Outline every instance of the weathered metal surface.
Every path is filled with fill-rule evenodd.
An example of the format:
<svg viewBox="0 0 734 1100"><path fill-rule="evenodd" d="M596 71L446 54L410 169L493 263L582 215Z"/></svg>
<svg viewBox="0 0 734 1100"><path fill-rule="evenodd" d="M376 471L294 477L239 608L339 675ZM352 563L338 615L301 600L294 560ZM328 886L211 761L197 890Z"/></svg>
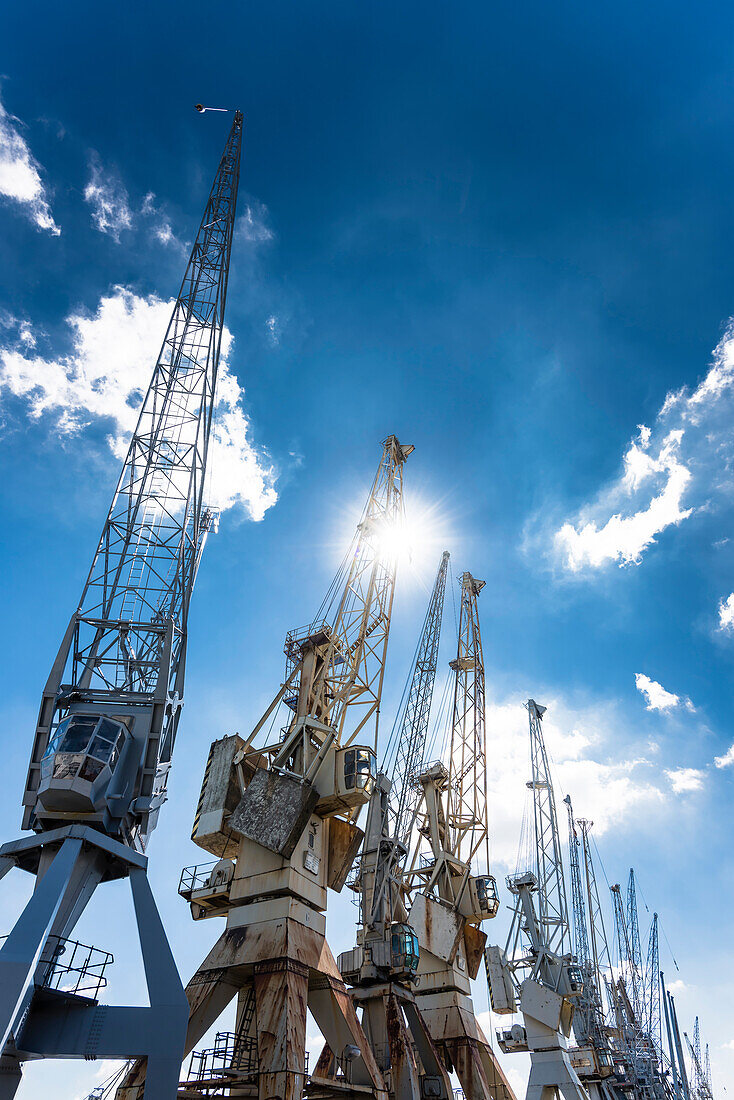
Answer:
<svg viewBox="0 0 734 1100"><path fill-rule="evenodd" d="M477 1021L471 998L454 991L418 996L416 1000L427 1026L439 1049L445 1051L447 1057L456 1070L466 1097L477 1100L515 1100L514 1094L496 1059L487 1039ZM466 1081L461 1075L466 1073Z"/></svg>
<svg viewBox="0 0 734 1100"><path fill-rule="evenodd" d="M443 961L449 963L453 962L464 928L465 922L461 915L447 905L424 894L417 894L410 911L409 922L418 937L421 950L425 949Z"/></svg>
<svg viewBox="0 0 734 1100"><path fill-rule="evenodd" d="M286 858L290 858L318 801L318 792L306 781L260 768L254 775L229 821L230 827L249 839Z"/></svg>
<svg viewBox="0 0 734 1100"><path fill-rule="evenodd" d="M306 1016L308 992L308 968L289 959L276 959L256 965L254 979L256 1006L255 1016L259 1066L259 1097L263 1100L274 1098L281 1100L301 1100L306 1079L305 1065Z"/></svg>
<svg viewBox="0 0 734 1100"><path fill-rule="evenodd" d="M560 994L531 979L525 979L520 988L520 1008L524 1016L529 1016L553 1030L560 1028L564 1005L568 1003Z"/></svg>
<svg viewBox="0 0 734 1100"><path fill-rule="evenodd" d="M487 935L480 929L473 925L467 924L464 929L464 942L467 970L471 979L476 979L480 968L487 939Z"/></svg>
<svg viewBox="0 0 734 1100"><path fill-rule="evenodd" d="M330 820L329 827L328 860L327 885L333 890L340 892L344 886L350 870L360 848L364 835L363 831L353 823L340 818L335 817Z"/></svg>
<svg viewBox="0 0 734 1100"><path fill-rule="evenodd" d="M485 957L491 1005L492 1009L499 1014L510 1014L517 1011L517 1004L512 977L504 950L497 945L487 945L485 949Z"/></svg>
<svg viewBox="0 0 734 1100"><path fill-rule="evenodd" d="M232 855L236 844L236 837L234 845L230 826L224 822L238 805L241 793L232 764L235 756L245 743L237 734L213 742L210 749L192 830L191 838L198 845L216 856Z"/></svg>

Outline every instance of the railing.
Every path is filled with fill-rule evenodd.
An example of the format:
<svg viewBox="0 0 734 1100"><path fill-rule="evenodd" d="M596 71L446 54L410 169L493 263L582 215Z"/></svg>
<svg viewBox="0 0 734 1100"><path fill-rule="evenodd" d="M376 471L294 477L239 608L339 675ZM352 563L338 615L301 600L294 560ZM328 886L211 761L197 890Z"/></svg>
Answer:
<svg viewBox="0 0 734 1100"><path fill-rule="evenodd" d="M188 1080L192 1082L200 1082L230 1074L240 1076L256 1074L258 1065L256 1039L247 1037L239 1037L234 1032L217 1032L213 1047L191 1052Z"/></svg>
<svg viewBox="0 0 734 1100"><path fill-rule="evenodd" d="M242 1037L233 1032L218 1032L212 1047L192 1052L190 1059L187 1084L207 1082L230 1076L239 1078L256 1076L258 1069L257 1043L255 1037ZM309 1055L306 1051L305 1060L305 1074L308 1074Z"/></svg>
<svg viewBox="0 0 734 1100"><path fill-rule="evenodd" d="M107 984L105 970L114 960L112 953L51 934L47 940L39 957L40 979L40 987L74 995L81 995L95 1000ZM0 942L6 940L8 936L1 936Z"/></svg>
<svg viewBox="0 0 734 1100"><path fill-rule="evenodd" d="M178 887L178 891L179 895L186 897L196 890L202 889L208 885L210 876L213 869L219 861L214 860L203 864L186 867L182 870Z"/></svg>
<svg viewBox="0 0 734 1100"><path fill-rule="evenodd" d="M104 970L115 960L112 953L75 941L52 935L48 937L39 958L40 976L40 986L66 993L83 995L91 999L96 999L100 991L108 985ZM7 939L6 935L0 937L0 944Z"/></svg>

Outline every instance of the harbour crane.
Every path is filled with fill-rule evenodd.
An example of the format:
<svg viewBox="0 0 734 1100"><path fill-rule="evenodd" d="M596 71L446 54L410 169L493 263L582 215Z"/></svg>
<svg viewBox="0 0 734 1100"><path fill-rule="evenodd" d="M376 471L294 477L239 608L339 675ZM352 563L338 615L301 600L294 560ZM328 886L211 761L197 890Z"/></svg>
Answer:
<svg viewBox="0 0 734 1100"><path fill-rule="evenodd" d="M145 1097L160 1100L175 1096L186 1026L187 1003L146 875L146 846L164 804L183 700L189 606L204 542L217 517L204 503L204 487L220 354L240 169L243 118L238 110L228 136L170 320L79 604L71 617L42 696L25 789L23 826L34 834L0 847L0 876L16 866L36 876L35 891L0 951L1 1098L15 1096L24 1060L51 1057L82 1058L144 1056L149 1066ZM109 953L82 946L69 938L98 885L126 877L130 882L150 1004L148 1008L102 1007L97 1002Z"/></svg>
<svg viewBox="0 0 734 1100"><path fill-rule="evenodd" d="M710 1070L710 1063L708 1045L706 1046L705 1059L702 1057L699 1020L698 1015L695 1019L693 1043L685 1032L684 1035L689 1052L691 1065L690 1088L692 1100L713 1100Z"/></svg>
<svg viewBox="0 0 734 1100"><path fill-rule="evenodd" d="M339 955L338 966L362 1015L361 1022L386 1083L391 1100L419 1100L427 1094L452 1100L451 1083L416 1002L413 986L419 961L418 937L408 923L403 888L403 871L416 819L419 788L415 778L424 759L438 657L449 554L444 551L438 569L401 708L396 719L383 766L370 799L361 856L350 884L360 895L360 916L356 948Z"/></svg>
<svg viewBox="0 0 734 1100"><path fill-rule="evenodd" d="M186 1050L187 1055L236 996L238 1004L234 1033L220 1032L212 1052L195 1051L184 1087L187 1095L203 1095L216 1078L224 1089L255 1088L260 1099L300 1100L306 1081L306 1013L309 1008L338 1064L333 1089L343 1088L345 1079L380 1098L385 1096L384 1082L325 937L327 889L341 890L363 839L355 820L375 785L378 723L396 574L395 535L403 521L403 467L414 448L391 435L384 440L378 468L355 536L316 617L307 627L289 632L285 642L286 671L282 684L248 737L228 736L211 744L191 839L216 858L213 864L184 869L179 891L190 904L193 919L224 916L226 927L186 988L190 1008ZM133 1100L146 1070L140 1062L129 1072L117 1095ZM331 1083L317 1071L310 1077L327 1095Z"/></svg>
<svg viewBox="0 0 734 1100"><path fill-rule="evenodd" d="M569 860L571 883L571 910L573 918L573 945L576 961L582 973L583 989L577 1002L573 1020L573 1031L577 1046L570 1051L571 1062L592 1100L602 1096L610 1100L614 1095L612 1076L614 1072L614 1060L610 1049L599 960L599 945L606 951L606 939L600 905L594 896L596 889L595 879L590 871L589 831L593 823L585 819L576 821L570 796L566 796L564 802L567 807L569 832ZM588 923L587 907L593 919Z"/></svg>
<svg viewBox="0 0 734 1100"><path fill-rule="evenodd" d="M485 583L465 571L460 578L461 594L456 658L449 664L454 674L451 732L448 762L424 763L417 777L421 790L417 822L418 839L404 881L410 901L408 920L418 938L420 954L415 991L417 1005L447 1067L454 1068L466 1096L476 1100L507 1100L514 1095L477 1020L471 996L471 980L477 977L486 938L479 925L496 915L499 905L495 880L489 872L486 749L485 680L478 598Z"/></svg>
<svg viewBox="0 0 734 1100"><path fill-rule="evenodd" d="M526 1096L528 1100L549 1100L561 1093L566 1100L587 1100L587 1096L569 1057L569 1043L575 1006L583 992L583 974L572 957L563 867L552 780L541 725L546 708L530 699L527 704L530 734L531 778L527 785L532 792L533 830L532 867L507 877L508 888L515 898L511 925L504 951L498 945L487 946L485 953L492 1008L501 1015L521 1011L524 1025L515 1024L498 1032L500 1046L505 1052L530 1051L531 1067Z"/></svg>

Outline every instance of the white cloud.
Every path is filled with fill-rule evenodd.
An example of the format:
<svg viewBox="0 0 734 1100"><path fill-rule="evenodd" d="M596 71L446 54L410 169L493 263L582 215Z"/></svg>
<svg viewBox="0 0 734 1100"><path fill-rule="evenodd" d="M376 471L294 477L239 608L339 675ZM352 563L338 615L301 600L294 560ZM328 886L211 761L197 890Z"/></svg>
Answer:
<svg viewBox="0 0 734 1100"><path fill-rule="evenodd" d="M140 212L143 217L153 219L152 231L155 238L164 245L176 244L183 252L186 248L176 237L169 221L162 208L156 206L155 200L157 196L152 192L148 192L144 197Z"/></svg>
<svg viewBox="0 0 734 1100"><path fill-rule="evenodd" d="M91 177L84 191L84 199L91 207L92 219L98 230L111 236L119 242L121 230L132 228L132 215L129 205L127 192L121 180L112 173L105 173L97 155L93 154L90 164Z"/></svg>
<svg viewBox="0 0 734 1100"><path fill-rule="evenodd" d="M66 319L72 331L72 353L56 358L43 358L17 346L0 349L0 388L27 402L30 418L53 417L55 429L63 435L72 435L98 419L109 420L113 430L107 441L117 457L124 456L173 306L153 295L144 298L123 287L116 287L108 296L102 297L94 315L72 314ZM256 521L276 502L275 473L266 456L250 442L248 420L243 408L243 393L226 360L232 344L231 334L225 328L217 389L217 403L210 446L207 502L224 510L240 503Z"/></svg>
<svg viewBox="0 0 734 1100"><path fill-rule="evenodd" d="M682 767L665 771L665 775L670 781L673 792L677 794L694 792L702 789L705 777L705 772L699 769Z"/></svg>
<svg viewBox="0 0 734 1100"><path fill-rule="evenodd" d="M159 241L164 244L169 244L175 238L170 225L168 222L164 222L155 227L154 234Z"/></svg>
<svg viewBox="0 0 734 1100"><path fill-rule="evenodd" d="M690 699L683 699L679 696L664 689L662 685L641 673L636 673L635 678L636 689L646 698L646 710L669 710L681 705L691 712L695 709Z"/></svg>
<svg viewBox="0 0 734 1100"><path fill-rule="evenodd" d="M669 983L666 983L666 989L675 996L685 991L689 988L687 984L679 978Z"/></svg>
<svg viewBox="0 0 734 1100"><path fill-rule="evenodd" d="M273 233L267 223L268 210L264 204L256 200L252 200L238 216L235 229L235 234L242 239L255 242L263 242L273 239Z"/></svg>
<svg viewBox="0 0 734 1100"><path fill-rule="evenodd" d="M277 317L274 315L270 315L266 320L266 327L269 333L270 339L273 345L277 345L279 342L279 325Z"/></svg>
<svg viewBox="0 0 734 1100"><path fill-rule="evenodd" d="M48 231L57 236L61 231L53 219L40 173L40 166L33 156L22 133L20 120L8 113L0 102L0 194L11 201L20 204L33 223L40 229Z"/></svg>
<svg viewBox="0 0 734 1100"><path fill-rule="evenodd" d="M716 768L721 769L734 765L734 744L732 744L723 756L713 758Z"/></svg>
<svg viewBox="0 0 734 1100"><path fill-rule="evenodd" d="M665 437L656 456L644 450L649 444L649 432L631 443L624 457L624 473L609 497L608 507L621 498L630 500L640 494L640 490L651 481L658 490L640 509L624 515L616 510L600 527L596 519L582 520L576 524L566 522L555 534L555 546L566 568L575 572L586 566L595 568L615 561L622 565L639 564L643 553L667 527L678 524L691 514L691 509L681 509L681 501L691 478L691 473L678 457L683 433L675 430Z"/></svg>
<svg viewBox="0 0 734 1100"><path fill-rule="evenodd" d="M563 795L570 792L578 817L593 817L595 835L599 836L645 811L649 812L664 805L664 794L651 779L651 766L633 753L609 756L609 748L619 743L619 718L611 708L603 704L581 709L559 698L541 698L548 708L543 721L544 737L551 761L560 828L565 832L565 820L561 814ZM524 799L531 797L525 786L529 775L528 714L519 699L487 703L488 801L492 859L514 869L522 828Z"/></svg>
<svg viewBox="0 0 734 1100"><path fill-rule="evenodd" d="M727 598L721 600L718 608L719 618L719 625L718 629L722 631L730 631L734 630L734 593L731 593Z"/></svg>
<svg viewBox="0 0 734 1100"><path fill-rule="evenodd" d="M667 529L677 526L710 503L711 496L731 497L731 472L734 455L730 427L734 404L734 325L731 321L715 350L709 371L693 391L687 387L668 393L652 426L640 425L637 437L630 442L623 456L621 474L571 520L566 521L554 532L554 550L563 567L572 572L599 568L614 562L623 567L640 563L644 554Z"/></svg>

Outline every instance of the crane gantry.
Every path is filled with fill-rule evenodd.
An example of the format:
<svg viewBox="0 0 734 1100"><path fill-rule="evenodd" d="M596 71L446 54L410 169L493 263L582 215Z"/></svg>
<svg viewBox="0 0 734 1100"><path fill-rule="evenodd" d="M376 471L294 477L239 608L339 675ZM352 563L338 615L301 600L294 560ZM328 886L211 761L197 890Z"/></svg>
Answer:
<svg viewBox="0 0 734 1100"><path fill-rule="evenodd" d="M0 848L0 875L15 865L38 876L35 891L0 951L1 1098L13 1097L20 1082L22 1061L38 1057L117 1058L145 1052L149 1067L145 1098L174 1095L186 1026L186 1000L147 879L145 849L164 801L183 700L189 606L204 542L217 517L204 502L204 487L220 354L241 160L242 114L236 111L163 342L78 607L71 617L42 696L25 789L23 826L36 834ZM69 937L99 884L124 877L130 880L150 1002L150 1008L102 1007L87 995L92 974L100 976L108 954L89 947L86 957ZM82 954L84 986L59 980Z"/></svg>

